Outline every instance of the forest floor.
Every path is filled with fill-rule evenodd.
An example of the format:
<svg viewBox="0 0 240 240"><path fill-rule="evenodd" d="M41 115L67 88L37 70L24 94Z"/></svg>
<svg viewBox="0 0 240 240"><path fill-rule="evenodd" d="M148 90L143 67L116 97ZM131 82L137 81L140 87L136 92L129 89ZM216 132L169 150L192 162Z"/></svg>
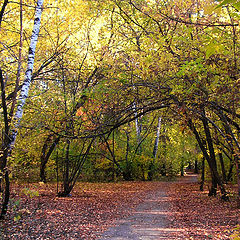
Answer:
<svg viewBox="0 0 240 240"><path fill-rule="evenodd" d="M145 239L192 239L196 240L211 239L233 239L230 237L235 231L236 225L239 224L240 209L237 208L235 195L232 189L229 189L231 197L230 202L224 202L218 197L208 198L206 185L206 191L199 191L199 185L196 181L196 176L191 175L172 182L132 182L110 183L78 183L73 192L71 197L64 198L56 197L56 184L43 184L39 183L31 184L13 184L10 210L5 220L0 222L0 239L61 239L65 240L76 239ZM122 227L123 237L114 235ZM128 232L130 235L123 235Z"/></svg>

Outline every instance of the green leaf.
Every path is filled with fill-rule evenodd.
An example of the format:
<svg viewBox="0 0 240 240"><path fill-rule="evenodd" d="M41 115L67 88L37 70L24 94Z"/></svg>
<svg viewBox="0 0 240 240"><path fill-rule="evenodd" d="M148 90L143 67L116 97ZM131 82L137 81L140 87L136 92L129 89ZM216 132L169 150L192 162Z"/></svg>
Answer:
<svg viewBox="0 0 240 240"><path fill-rule="evenodd" d="M239 1L237 0L225 0L217 6L216 9L228 4L232 4L231 3L233 4Z"/></svg>
<svg viewBox="0 0 240 240"><path fill-rule="evenodd" d="M21 217L20 215L16 215L15 217L14 215L14 221L18 221L22 218Z"/></svg>
<svg viewBox="0 0 240 240"><path fill-rule="evenodd" d="M215 50L213 45L209 45L207 48L206 53L206 59L207 59L215 53Z"/></svg>
<svg viewBox="0 0 240 240"><path fill-rule="evenodd" d="M240 1L234 4L233 5L236 9L240 11Z"/></svg>

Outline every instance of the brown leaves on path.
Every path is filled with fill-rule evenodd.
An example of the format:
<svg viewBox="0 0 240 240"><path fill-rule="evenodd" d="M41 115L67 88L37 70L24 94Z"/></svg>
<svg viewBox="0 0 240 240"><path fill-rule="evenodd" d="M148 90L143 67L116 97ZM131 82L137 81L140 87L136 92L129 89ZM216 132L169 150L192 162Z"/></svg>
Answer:
<svg viewBox="0 0 240 240"><path fill-rule="evenodd" d="M207 186L204 192L199 191L199 183L192 183L182 182L180 183L172 183L168 189L169 200L170 198L171 211L175 213L171 217L171 221L174 228L184 230L181 234L182 239L207 240L207 239L222 240L232 239L230 236L232 235L237 224L240 224L240 209L237 208L237 202L234 197L230 197L230 202L225 202L220 198L220 194L216 197L209 197L208 195Z"/></svg>
<svg viewBox="0 0 240 240"><path fill-rule="evenodd" d="M224 202L218 197L209 198L206 191L200 193L198 183L194 182L194 178L189 181L173 182L166 183L156 182L135 182L113 183L78 183L75 188L71 197L64 198L56 197L56 184L50 184L12 185L12 197L11 210L4 221L0 222L0 239L64 239L97 239L101 232L113 225L116 220L126 217L133 211L136 206L144 200L147 195L166 188L168 196L164 201L168 201L170 207L169 211L165 212L170 221L168 228L161 230L169 234L169 239L186 239L203 240L208 239L225 240L229 239L232 234L235 227L239 222L240 210L236 208L236 203L233 198L228 202ZM18 199L20 202L18 206Z"/></svg>
<svg viewBox="0 0 240 240"><path fill-rule="evenodd" d="M13 185L12 190L13 194L12 199L11 210L4 222L0 223L2 228L0 234L0 239L69 239L96 239L100 232L111 226L115 220L128 215L136 205L140 203L148 193L155 190L160 184L147 182L127 182L123 183L77 183L71 197L64 198L56 197L56 184L32 184L28 186L18 185ZM19 198L20 200L19 206L16 204ZM30 191L25 191L27 186Z"/></svg>

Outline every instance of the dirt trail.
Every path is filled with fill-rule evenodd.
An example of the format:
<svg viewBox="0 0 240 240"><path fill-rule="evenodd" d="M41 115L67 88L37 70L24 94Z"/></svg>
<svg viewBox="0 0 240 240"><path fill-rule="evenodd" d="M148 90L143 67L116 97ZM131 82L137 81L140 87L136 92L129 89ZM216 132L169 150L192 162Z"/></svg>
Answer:
<svg viewBox="0 0 240 240"><path fill-rule="evenodd" d="M140 204L135 210L130 217L117 221L115 227L111 227L110 229L103 233L99 240L125 240L129 239L134 240L139 240L178 239L182 239L177 237L179 232L184 231L181 229L177 229L171 228L171 223L168 219L167 216L172 214L169 209L168 198L166 191L166 187L172 183L159 183L159 190L147 196L143 203ZM185 184L197 181L197 175L192 174L188 174L186 177L178 179L178 182L185 183Z"/></svg>

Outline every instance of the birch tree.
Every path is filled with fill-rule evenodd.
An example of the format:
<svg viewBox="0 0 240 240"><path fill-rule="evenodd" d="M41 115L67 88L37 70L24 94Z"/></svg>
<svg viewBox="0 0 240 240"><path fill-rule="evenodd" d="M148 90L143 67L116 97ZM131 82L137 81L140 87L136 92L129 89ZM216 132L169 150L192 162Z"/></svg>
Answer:
<svg viewBox="0 0 240 240"><path fill-rule="evenodd" d="M156 135L155 141L154 143L153 156L155 160L156 158L158 149L159 141L160 134L161 124L162 118L160 117L159 116L158 121Z"/></svg>
<svg viewBox="0 0 240 240"><path fill-rule="evenodd" d="M4 111L5 131L4 143L2 145L0 163L0 168L1 174L0 183L1 187L0 187L2 202L2 206L0 218L3 218L7 211L8 202L10 193L9 186L9 181L7 165L7 160L10 155L15 143L21 120L23 115L23 111L31 84L33 68L35 56L35 52L39 33L40 29L43 0L38 0L35 13L34 24L30 43L28 57L27 68L25 74L25 78L23 82L18 102L17 103L17 107L12 123L12 129L9 128L8 119L8 115L6 107L5 86L3 79L2 69L1 72L1 83L2 99L2 103Z"/></svg>
<svg viewBox="0 0 240 240"><path fill-rule="evenodd" d="M153 160L152 160L150 165L149 167L148 176L148 180L153 180L154 168L155 163L157 155L158 149L159 141L161 126L162 118L160 117L158 117L158 121L157 126L156 135L154 143L153 152Z"/></svg>

